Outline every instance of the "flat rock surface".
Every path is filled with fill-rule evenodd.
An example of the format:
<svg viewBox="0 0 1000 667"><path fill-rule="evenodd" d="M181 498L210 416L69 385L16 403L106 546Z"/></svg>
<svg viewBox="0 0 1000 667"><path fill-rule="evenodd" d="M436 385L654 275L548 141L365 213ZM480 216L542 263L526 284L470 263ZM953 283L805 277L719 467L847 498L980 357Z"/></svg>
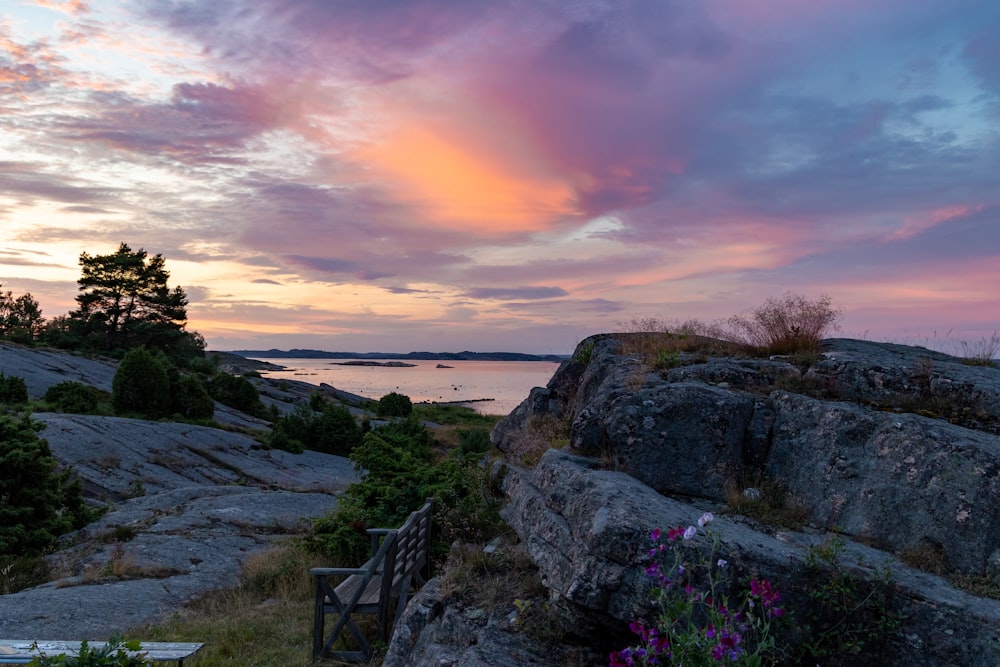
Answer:
<svg viewBox="0 0 1000 667"><path fill-rule="evenodd" d="M36 639L103 638L148 623L162 620L187 603L212 589L236 585L242 560L294 532L302 531L308 517L319 516L335 507L336 497L322 493L299 493L238 486L224 487L206 485L188 487L123 501L101 519L64 540L73 544L48 558L56 579L48 584L0 597L0 624L6 635Z"/></svg>
<svg viewBox="0 0 1000 667"><path fill-rule="evenodd" d="M81 356L55 350L40 348L29 348L0 341L0 371L7 376L16 376L24 378L30 399L42 398L50 386L67 381L74 381L89 385L108 392L112 391L112 383L117 367L116 361Z"/></svg>
<svg viewBox="0 0 1000 667"><path fill-rule="evenodd" d="M39 413L32 417L46 425L40 433L62 465L71 465L82 479L86 497L108 510L99 520L62 539L65 547L49 558L54 578L49 584L0 597L0 626L6 636L40 639L103 639L136 626L165 619L188 602L213 589L236 584L243 558L309 526L309 519L321 516L336 507L336 495L357 478L349 459L315 452L296 454L265 448L250 436L212 428L169 422L152 422L113 417Z"/></svg>
<svg viewBox="0 0 1000 667"><path fill-rule="evenodd" d="M345 458L309 451L300 454L268 449L248 435L212 428L174 422L153 422L124 418L37 412L33 417L47 426L39 435L47 440L55 456L61 463L71 465L83 479L86 495L93 498L112 501L146 493L150 494L187 486L207 484L240 484L282 488L287 490L337 493L356 478L352 464Z"/></svg>

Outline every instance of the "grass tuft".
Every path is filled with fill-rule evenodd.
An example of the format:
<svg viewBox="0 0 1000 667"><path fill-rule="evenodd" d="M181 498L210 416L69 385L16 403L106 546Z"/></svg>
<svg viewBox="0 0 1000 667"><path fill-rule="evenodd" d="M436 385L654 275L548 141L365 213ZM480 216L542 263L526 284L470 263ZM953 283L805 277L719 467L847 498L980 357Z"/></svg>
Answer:
<svg viewBox="0 0 1000 667"><path fill-rule="evenodd" d="M746 313L730 317L729 324L734 340L759 353L769 355L808 352L818 352L823 338L830 332L839 328L839 323L844 311L833 307L829 296L823 295L813 300L798 294L787 293L779 298L769 298L760 306Z"/></svg>

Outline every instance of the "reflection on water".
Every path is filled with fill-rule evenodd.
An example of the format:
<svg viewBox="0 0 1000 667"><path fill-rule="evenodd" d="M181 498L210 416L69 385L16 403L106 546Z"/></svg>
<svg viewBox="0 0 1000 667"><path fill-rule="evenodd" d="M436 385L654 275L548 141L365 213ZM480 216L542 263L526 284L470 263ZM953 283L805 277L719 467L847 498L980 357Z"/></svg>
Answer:
<svg viewBox="0 0 1000 667"><path fill-rule="evenodd" d="M269 378L297 380L317 385L324 383L344 391L375 399L394 391L409 396L413 402L432 401L478 401L482 399L494 399L487 402L470 402L469 406L484 414L508 414L525 398L533 387L546 385L559 365L553 362L537 362L405 360L411 367L336 365L351 360L333 359L269 359L261 360L284 366L287 370L262 372ZM439 363L450 368L438 368Z"/></svg>

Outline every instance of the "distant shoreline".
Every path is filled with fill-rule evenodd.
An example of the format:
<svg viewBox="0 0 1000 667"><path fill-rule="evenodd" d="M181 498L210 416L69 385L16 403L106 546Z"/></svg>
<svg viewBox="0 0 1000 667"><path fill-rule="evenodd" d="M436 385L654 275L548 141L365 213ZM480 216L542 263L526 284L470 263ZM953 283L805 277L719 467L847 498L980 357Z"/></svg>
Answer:
<svg viewBox="0 0 1000 667"><path fill-rule="evenodd" d="M297 349L285 350L272 349L268 350L232 350L224 353L248 358L263 359L271 358L298 359L346 359L369 360L415 360L448 361L544 361L558 363L570 359L572 355L541 355L507 352L474 352L466 351L454 353L415 352L403 353L393 353L375 352L367 353L345 352L330 352L307 349Z"/></svg>

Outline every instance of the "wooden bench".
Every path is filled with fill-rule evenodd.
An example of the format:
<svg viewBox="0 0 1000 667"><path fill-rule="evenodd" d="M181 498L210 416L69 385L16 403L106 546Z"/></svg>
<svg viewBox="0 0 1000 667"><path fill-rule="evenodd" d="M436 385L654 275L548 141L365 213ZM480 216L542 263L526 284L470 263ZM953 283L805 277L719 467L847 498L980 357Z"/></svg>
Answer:
<svg viewBox="0 0 1000 667"><path fill-rule="evenodd" d="M316 581L316 589L313 646L313 661L323 657L331 657L339 660L359 662L371 660L372 647L352 617L357 614L375 615L377 622L377 641L388 643L395 623L406 606L411 588L423 586L428 576L432 502L430 498L420 509L412 513L399 529L369 529L373 557L359 568L314 568L309 570ZM359 650L332 650L333 645L346 628ZM337 615L336 621L328 634L324 631L327 614Z"/></svg>
<svg viewBox="0 0 1000 667"><path fill-rule="evenodd" d="M51 657L62 654L75 655L80 651L81 641L57 641L0 639L0 665L29 664L33 658L37 657L40 651ZM183 667L183 661L204 647L202 643L152 642L141 642L140 650L136 653L143 654L144 659L150 663L157 662L176 662L179 667ZM89 645L95 648L102 646L104 642L88 642Z"/></svg>

